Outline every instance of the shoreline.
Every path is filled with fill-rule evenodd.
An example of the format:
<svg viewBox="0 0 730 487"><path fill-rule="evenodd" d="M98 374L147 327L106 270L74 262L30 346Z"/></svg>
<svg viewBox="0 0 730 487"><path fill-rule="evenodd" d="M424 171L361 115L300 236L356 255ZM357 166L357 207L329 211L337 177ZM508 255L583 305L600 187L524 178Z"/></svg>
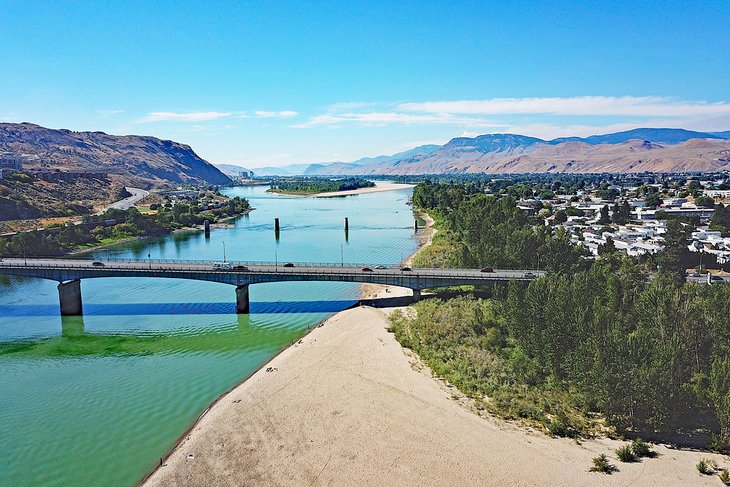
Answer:
<svg viewBox="0 0 730 487"><path fill-rule="evenodd" d="M307 198L305 197L324 198L346 196L379 192L405 189L414 187L416 185L401 183L390 183L373 187L342 191L305 194L290 193L277 191L266 191L272 194L284 196Z"/></svg>
<svg viewBox="0 0 730 487"><path fill-rule="evenodd" d="M716 460L721 469L729 464L725 456L702 451L675 450L662 445L652 445L659 457L629 464L616 461L614 450L627 442L603 438L577 441L550 437L542 432L479 412L456 388L437 377L417 355L402 347L387 329L389 313L410 308L396 307L382 308L354 305L313 326L308 332L217 399L195 421L160 464L139 483L148 486L189 485L409 485L573 485L580 484L613 485L717 485L714 476L699 476L694 464L702 457ZM409 297L408 289L364 284L361 300L383 297ZM619 470L612 475L588 473L592 458L604 452ZM434 231L425 232L414 256L431 241ZM430 216L425 228L432 226Z"/></svg>
<svg viewBox="0 0 730 487"><path fill-rule="evenodd" d="M191 232L196 231L204 231L203 225L195 225L197 226L184 227L175 229L166 234L158 235L147 235L128 237L116 241L87 248L75 250L62 255L71 256L77 256L89 253L112 248L116 246L142 240L163 237L177 233ZM210 223L210 229L220 229L231 228L235 225L229 223L225 223L246 215L256 208L251 208L246 211L239 214L222 218L216 223Z"/></svg>
<svg viewBox="0 0 730 487"><path fill-rule="evenodd" d="M140 486L148 484L150 479L165 465L167 460L180 448L185 440L189 438L189 434L193 431L208 413L213 408L229 395L246 384L252 377L269 367L281 355L286 351L292 349L298 342L294 342L280 350L268 361L243 378L233 386L224 392L205 408L190 426L175 440L174 444L160 460L160 464L156 466L136 484ZM402 292L390 293L388 286L377 284L361 284L360 289L360 296L358 302L343 310L338 312L327 318L316 323L298 340L300 342L307 337L317 329L323 327L328 321L336 319L340 315L351 309L361 307L363 301L373 300L382 297L390 297L409 296L403 288L397 288ZM424 248L431 244L436 230L432 228L434 221L425 211L416 210L416 216L426 221L425 231L418 237L418 245L416 251L403 262L409 262Z"/></svg>

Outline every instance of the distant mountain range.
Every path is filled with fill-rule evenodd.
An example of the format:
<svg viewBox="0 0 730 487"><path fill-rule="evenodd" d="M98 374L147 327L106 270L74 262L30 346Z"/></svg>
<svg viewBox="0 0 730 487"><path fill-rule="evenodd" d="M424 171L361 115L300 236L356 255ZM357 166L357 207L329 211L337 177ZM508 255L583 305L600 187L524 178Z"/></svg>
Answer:
<svg viewBox="0 0 730 487"><path fill-rule="evenodd" d="M248 174L252 172L251 170L244 167L232 164L222 164L214 164L215 167L219 169L222 173L231 178L237 178Z"/></svg>
<svg viewBox="0 0 730 487"><path fill-rule="evenodd" d="M629 131L585 137L566 137L549 140L515 134L490 134L473 137L457 137L442 146L434 145L421 146L395 155L361 159L348 163L341 162L286 166L281 168L252 169L258 175L392 175L458 173L605 172L661 172L710 171L730 169L730 132L699 132L680 129L654 128L638 128Z"/></svg>
<svg viewBox="0 0 730 487"><path fill-rule="evenodd" d="M226 184L231 180L214 166L198 156L189 146L172 141L145 136L115 136L100 132L76 132L64 129L50 129L28 123L0 123L0 155L22 157L24 168L69 171L88 171L109 174L111 178L130 186L149 188L164 186L171 184Z"/></svg>

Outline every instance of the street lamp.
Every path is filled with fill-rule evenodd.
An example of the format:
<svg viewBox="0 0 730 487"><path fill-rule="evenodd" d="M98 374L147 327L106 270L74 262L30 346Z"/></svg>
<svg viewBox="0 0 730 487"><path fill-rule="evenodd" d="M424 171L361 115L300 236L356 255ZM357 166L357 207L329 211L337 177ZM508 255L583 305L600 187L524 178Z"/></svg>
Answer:
<svg viewBox="0 0 730 487"><path fill-rule="evenodd" d="M344 267L344 256L343 249L343 245L342 243L340 244L341 250L341 266Z"/></svg>
<svg viewBox="0 0 730 487"><path fill-rule="evenodd" d="M226 250L225 243L224 241L222 242L223 248L223 261L225 264L226 260Z"/></svg>

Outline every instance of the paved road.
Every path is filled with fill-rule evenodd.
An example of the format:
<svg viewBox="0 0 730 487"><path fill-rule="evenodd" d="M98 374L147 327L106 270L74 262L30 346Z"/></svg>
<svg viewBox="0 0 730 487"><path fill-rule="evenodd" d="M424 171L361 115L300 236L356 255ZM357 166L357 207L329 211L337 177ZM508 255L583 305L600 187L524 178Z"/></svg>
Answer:
<svg viewBox="0 0 730 487"><path fill-rule="evenodd" d="M131 194L131 196L115 202L105 208L96 214L104 213L106 210L111 209L127 210L146 197L150 194L148 191L137 188L128 187L124 188Z"/></svg>
<svg viewBox="0 0 730 487"><path fill-rule="evenodd" d="M689 276L687 277L687 281L690 282L698 284L707 284L707 276L708 275L704 274L699 277ZM713 281L712 285L713 284L721 284L729 281L730 278L721 276L718 276L723 280L719 281Z"/></svg>
<svg viewBox="0 0 730 487"><path fill-rule="evenodd" d="M233 270L213 269L213 262L205 261L166 261L162 260L128 261L117 261L113 260L99 261L102 265L93 265L92 261L79 259L7 258L0 262L0 274L3 267L39 267L60 269L77 268L92 268L108 271L119 270L216 272L254 274L252 273L301 274L347 274L387 276L398 276L407 275L415 277L466 277L484 279L501 279L506 280L514 278L522 279L544 275L544 271L514 270L495 269L494 272L485 273L477 269L426 269L416 268L410 271L405 271L396 266L379 269L374 266L368 267L371 271L364 271L362 266L349 266L296 264L292 267L285 267L283 263L255 263L233 262Z"/></svg>

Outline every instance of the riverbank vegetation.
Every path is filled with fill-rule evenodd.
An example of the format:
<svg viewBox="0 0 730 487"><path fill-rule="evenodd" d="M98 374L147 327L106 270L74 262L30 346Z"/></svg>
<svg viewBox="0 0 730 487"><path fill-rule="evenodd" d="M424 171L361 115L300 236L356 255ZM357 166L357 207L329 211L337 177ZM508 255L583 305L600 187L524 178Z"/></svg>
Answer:
<svg viewBox="0 0 730 487"><path fill-rule="evenodd" d="M359 178L332 179L306 178L308 179L284 180L276 180L271 183L270 192L299 195L303 195L334 192L355 190L357 189L374 187L376 185L371 181Z"/></svg>
<svg viewBox="0 0 730 487"><path fill-rule="evenodd" d="M167 234L175 230L202 224L207 220L212 223L250 211L250 204L245 198L235 197L215 205L198 205L195 201L187 202L178 201L174 204L153 205L152 211L143 213L134 207L127 210L110 209L100 215L91 215L84 217L82 221L50 226L40 230L18 233L9 239L0 239L0 255L11 256L54 256L101 245L106 245L130 238L158 236Z"/></svg>
<svg viewBox="0 0 730 487"><path fill-rule="evenodd" d="M416 304L417 318L394 314L391 326L399 342L417 352L437 374L445 378L488 410L500 416L543 425L547 431L560 436L615 432L683 442L690 437L704 437L711 448L724 449L730 439L730 286L701 286L684 282L687 237L678 221L668 226L665 251L641 261L607 249L598 259L589 259L565 234L532 220L517 208L512 196L491 197L455 184L420 183L414 191L414 204L432 214L439 224L438 240L417 260L416 264L471 267L538 268L548 270L547 275L526 285L516 282L490 290L491 299L459 298L447 301L429 300Z"/></svg>

